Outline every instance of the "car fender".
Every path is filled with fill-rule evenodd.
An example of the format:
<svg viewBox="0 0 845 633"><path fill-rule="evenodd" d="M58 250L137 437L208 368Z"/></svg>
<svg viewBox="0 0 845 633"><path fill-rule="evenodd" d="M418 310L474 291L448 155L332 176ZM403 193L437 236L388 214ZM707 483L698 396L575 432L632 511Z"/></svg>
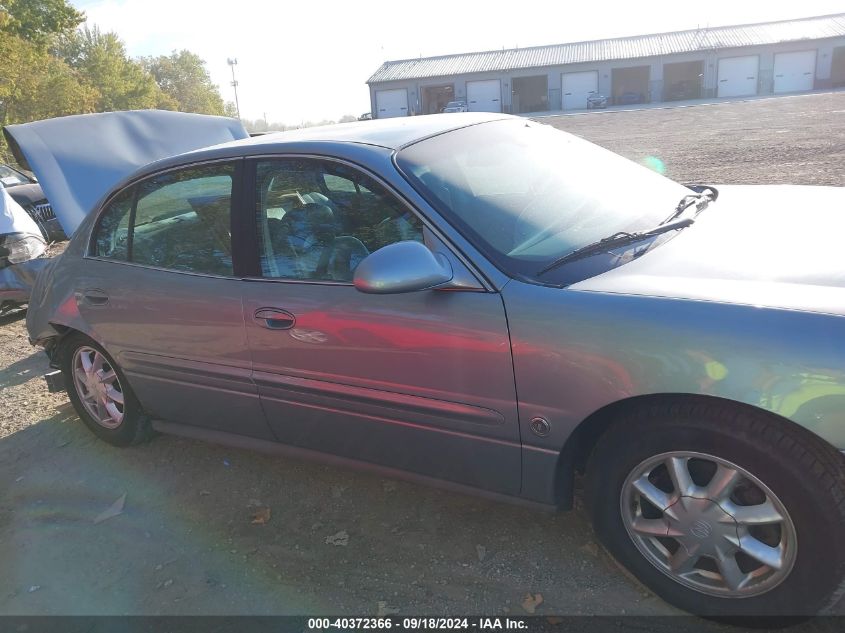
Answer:
<svg viewBox="0 0 845 633"><path fill-rule="evenodd" d="M614 404L645 396L657 397L684 394L717 398L764 410L799 425L837 449L845 451L845 367L837 344L845 337L845 319L841 316L731 304L571 290L511 281L503 290L512 344L524 461L525 494L531 498L547 497L553 488L560 454L580 424L595 419L595 413ZM532 422L540 417L549 423L548 433L539 436Z"/></svg>

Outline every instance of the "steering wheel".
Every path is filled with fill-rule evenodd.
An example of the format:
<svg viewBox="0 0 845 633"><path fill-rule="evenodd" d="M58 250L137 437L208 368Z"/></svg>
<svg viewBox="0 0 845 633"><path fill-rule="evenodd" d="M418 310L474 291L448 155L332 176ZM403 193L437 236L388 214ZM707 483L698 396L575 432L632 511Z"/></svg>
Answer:
<svg viewBox="0 0 845 633"><path fill-rule="evenodd" d="M352 236L337 236L333 241L331 245L326 247L318 265L317 272L318 279L326 277L336 281L352 281L354 270L361 261L370 254L365 245L358 239Z"/></svg>

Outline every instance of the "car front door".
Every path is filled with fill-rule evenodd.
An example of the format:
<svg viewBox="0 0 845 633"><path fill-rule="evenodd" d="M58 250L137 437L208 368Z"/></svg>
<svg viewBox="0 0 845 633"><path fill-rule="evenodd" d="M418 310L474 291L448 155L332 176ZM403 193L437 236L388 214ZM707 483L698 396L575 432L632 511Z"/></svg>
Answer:
<svg viewBox="0 0 845 633"><path fill-rule="evenodd" d="M127 188L111 200L96 224L88 258L83 261L75 295L79 309L93 336L105 347L123 370L142 407L152 418L170 423L194 425L272 440L250 375L251 366L243 323L240 288L233 260L231 230L233 191L238 191L242 161L198 165L157 174Z"/></svg>
<svg viewBox="0 0 845 633"><path fill-rule="evenodd" d="M452 254L456 275L468 281L461 290L427 291L391 295L363 294L352 285L353 270L369 253L394 242L417 239L445 252L445 246L411 209L370 176L346 164L310 157L252 161L260 274L243 282L244 319L253 362L253 375L270 426L280 442L509 494L520 492L520 445L509 337L501 296L484 288Z"/></svg>

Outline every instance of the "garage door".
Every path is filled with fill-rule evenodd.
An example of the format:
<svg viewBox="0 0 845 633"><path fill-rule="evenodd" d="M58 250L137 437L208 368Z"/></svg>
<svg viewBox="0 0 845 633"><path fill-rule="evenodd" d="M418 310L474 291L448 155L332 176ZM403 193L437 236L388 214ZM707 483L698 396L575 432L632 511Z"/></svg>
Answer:
<svg viewBox="0 0 845 633"><path fill-rule="evenodd" d="M391 90L376 91L377 118L388 118L408 115L408 100L407 89L395 89Z"/></svg>
<svg viewBox="0 0 845 633"><path fill-rule="evenodd" d="M579 109L583 109L587 107L587 98L590 94L598 91L598 71L589 71L587 72L565 73L562 76L562 106L564 110Z"/></svg>
<svg viewBox="0 0 845 633"><path fill-rule="evenodd" d="M718 63L718 86L717 97L748 96L757 94L759 56L749 56L720 59Z"/></svg>
<svg viewBox="0 0 845 633"><path fill-rule="evenodd" d="M812 90L814 85L816 58L816 50L774 54L774 93L780 93L807 91Z"/></svg>
<svg viewBox="0 0 845 633"><path fill-rule="evenodd" d="M467 82L467 94L468 110L474 112L501 112L501 85L500 80L484 80L482 81L471 81Z"/></svg>

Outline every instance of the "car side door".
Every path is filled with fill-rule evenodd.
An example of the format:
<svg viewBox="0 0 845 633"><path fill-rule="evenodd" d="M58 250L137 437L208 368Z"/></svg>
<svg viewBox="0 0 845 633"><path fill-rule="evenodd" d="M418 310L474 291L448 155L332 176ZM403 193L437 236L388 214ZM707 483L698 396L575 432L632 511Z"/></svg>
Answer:
<svg viewBox="0 0 845 633"><path fill-rule="evenodd" d="M232 248L232 226L237 226L242 160L186 166L155 174L126 187L111 199L96 223L76 288L76 302L91 335L116 359L147 415L167 423L193 425L272 440L250 375L251 366L242 317L240 290Z"/></svg>
<svg viewBox="0 0 845 633"><path fill-rule="evenodd" d="M352 165L329 159L288 157L251 161L258 255L256 274L243 283L244 318L253 364L253 375L267 419L279 442L508 494L520 492L520 446L510 345L501 295L484 286L415 211L372 175ZM393 294L364 294L351 284L356 266L373 251L402 240L417 240L451 258L459 283L452 289Z"/></svg>

